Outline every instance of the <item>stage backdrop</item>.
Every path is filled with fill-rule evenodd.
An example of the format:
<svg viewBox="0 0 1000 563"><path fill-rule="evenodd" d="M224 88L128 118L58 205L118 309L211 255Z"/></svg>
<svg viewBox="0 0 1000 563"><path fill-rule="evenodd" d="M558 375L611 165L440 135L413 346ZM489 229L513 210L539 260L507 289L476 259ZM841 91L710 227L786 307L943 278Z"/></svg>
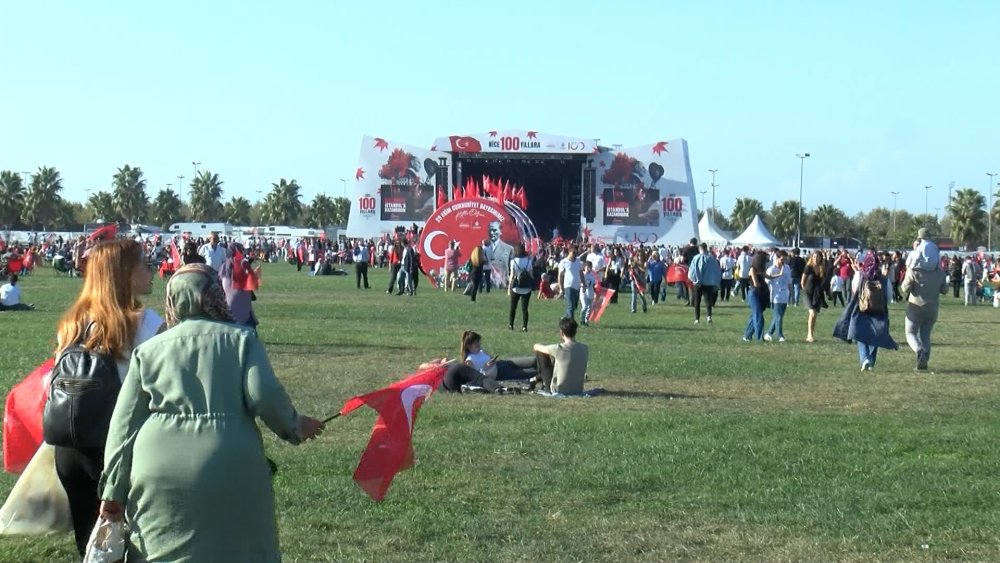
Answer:
<svg viewBox="0 0 1000 563"><path fill-rule="evenodd" d="M423 224L435 210L437 197L437 175L441 158L445 158L447 166L451 166L451 155L446 152L423 149L391 142L381 138L364 136L351 199L351 209L347 230L349 237L376 237L389 232L398 225L409 227L412 223ZM449 183L445 177L444 186Z"/></svg>
<svg viewBox="0 0 1000 563"><path fill-rule="evenodd" d="M584 224L584 233L606 242L655 245L666 244L675 245L684 244L697 235L697 211L695 193L690 171L686 141L679 139L618 150L601 147L594 153L594 164L596 171L596 216L594 222Z"/></svg>
<svg viewBox="0 0 1000 563"><path fill-rule="evenodd" d="M451 151L455 153L531 153L554 154L589 154L595 152L596 144L595 139L590 139L552 135L529 130L503 130L469 135L454 135L437 139L432 149Z"/></svg>

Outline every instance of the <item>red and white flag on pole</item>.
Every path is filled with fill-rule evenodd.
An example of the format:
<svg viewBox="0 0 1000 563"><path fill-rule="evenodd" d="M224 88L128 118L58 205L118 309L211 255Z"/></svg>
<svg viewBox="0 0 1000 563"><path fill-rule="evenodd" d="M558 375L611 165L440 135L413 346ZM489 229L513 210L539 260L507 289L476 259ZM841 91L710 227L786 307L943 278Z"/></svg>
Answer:
<svg viewBox="0 0 1000 563"><path fill-rule="evenodd" d="M612 297L617 292L613 289L603 287L599 287L595 292L595 303L592 308L589 317L588 322L593 323L599 322L605 311Z"/></svg>
<svg viewBox="0 0 1000 563"><path fill-rule="evenodd" d="M382 501L396 474L413 466L414 458L412 435L417 413L422 404L441 385L447 366L441 365L421 371L385 388L349 399L339 413L343 417L365 404L379 413L369 441L354 474L354 481L375 501Z"/></svg>

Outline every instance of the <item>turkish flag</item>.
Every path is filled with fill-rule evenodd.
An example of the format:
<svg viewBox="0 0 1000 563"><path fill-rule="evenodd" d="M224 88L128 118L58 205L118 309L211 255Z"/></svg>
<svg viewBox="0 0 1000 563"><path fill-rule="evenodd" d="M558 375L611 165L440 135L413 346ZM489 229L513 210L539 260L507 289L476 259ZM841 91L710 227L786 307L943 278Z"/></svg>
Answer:
<svg viewBox="0 0 1000 563"><path fill-rule="evenodd" d="M479 141L473 137L465 136L451 136L449 137L452 147L452 151L458 153L478 153L483 150Z"/></svg>
<svg viewBox="0 0 1000 563"><path fill-rule="evenodd" d="M448 365L439 365L419 372L385 388L349 399L338 414L346 415L365 404L379 413L369 441L354 474L354 481L375 501L382 501L396 474L413 466L414 458L412 443L412 434L418 410L424 402L441 384Z"/></svg>
<svg viewBox="0 0 1000 563"><path fill-rule="evenodd" d="M171 257L175 270L180 268L182 263L182 259L177 247L176 242L171 242Z"/></svg>
<svg viewBox="0 0 1000 563"><path fill-rule="evenodd" d="M43 442L42 421L43 412L48 393L48 386L55 358L50 358L35 369L24 379L12 388L6 399L3 422L3 440L2 444L4 471L11 473L21 473Z"/></svg>
<svg viewBox="0 0 1000 563"><path fill-rule="evenodd" d="M595 323L599 322L604 313L605 312L612 297L617 292L613 289L602 287L597 290L595 297L599 302L592 308L588 322Z"/></svg>
<svg viewBox="0 0 1000 563"><path fill-rule="evenodd" d="M688 283L688 266L681 264L670 264L667 269L666 279L668 283Z"/></svg>
<svg viewBox="0 0 1000 563"><path fill-rule="evenodd" d="M245 260L244 254L240 251L236 250L233 255L233 263L232 284L235 289L247 291L256 291L260 285L259 272L254 270L250 266L249 261Z"/></svg>

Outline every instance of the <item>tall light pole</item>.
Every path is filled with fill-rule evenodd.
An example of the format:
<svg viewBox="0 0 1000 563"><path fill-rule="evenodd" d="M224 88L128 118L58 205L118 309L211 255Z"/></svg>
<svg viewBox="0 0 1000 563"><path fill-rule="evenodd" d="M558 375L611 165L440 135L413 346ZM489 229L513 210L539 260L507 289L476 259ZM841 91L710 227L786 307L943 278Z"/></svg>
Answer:
<svg viewBox="0 0 1000 563"><path fill-rule="evenodd" d="M347 198L347 179L341 178L340 180L343 184L343 189L344 197Z"/></svg>
<svg viewBox="0 0 1000 563"><path fill-rule="evenodd" d="M893 233L897 232L896 231L896 220L897 200L898 194L901 192L896 191L892 191L894 198L894 202L892 218L893 224Z"/></svg>
<svg viewBox="0 0 1000 563"><path fill-rule="evenodd" d="M198 166L203 163L199 162L192 161L192 164L194 168L194 177L197 178L199 172L198 170Z"/></svg>
<svg viewBox="0 0 1000 563"><path fill-rule="evenodd" d="M183 205L184 192L184 188L183 181L185 177L182 175L178 176L177 175L179 190L179 194Z"/></svg>
<svg viewBox="0 0 1000 563"><path fill-rule="evenodd" d="M716 203L715 198L715 190L717 186L715 180L715 176L719 169L711 169L708 171L712 173L712 180L711 185L713 197L712 200L713 220L714 218L714 211Z"/></svg>
<svg viewBox="0 0 1000 563"><path fill-rule="evenodd" d="M705 194L707 193L707 190L702 190L700 192L702 196L701 207L703 211L705 210L704 205Z"/></svg>
<svg viewBox="0 0 1000 563"><path fill-rule="evenodd" d="M988 191L988 195L989 201L987 211L988 240L987 243L987 252L992 254L992 225L993 221L992 212L992 199L994 192L994 185L993 178L999 174L996 173L986 173L989 178Z"/></svg>
<svg viewBox="0 0 1000 563"><path fill-rule="evenodd" d="M929 190L933 187L931 186L924 186L925 192L925 216L929 215L928 198Z"/></svg>
<svg viewBox="0 0 1000 563"><path fill-rule="evenodd" d="M804 159L811 157L810 153L805 153L796 155L800 160L800 186L798 206L797 229L796 247L801 247L802 207L803 186L804 172Z"/></svg>

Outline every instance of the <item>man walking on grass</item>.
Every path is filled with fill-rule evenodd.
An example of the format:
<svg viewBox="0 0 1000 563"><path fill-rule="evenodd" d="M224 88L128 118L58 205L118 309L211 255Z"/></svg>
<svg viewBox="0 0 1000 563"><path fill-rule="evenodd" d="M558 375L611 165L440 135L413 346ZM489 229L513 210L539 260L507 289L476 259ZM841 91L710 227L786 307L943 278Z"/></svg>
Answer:
<svg viewBox="0 0 1000 563"><path fill-rule="evenodd" d="M707 322L712 324L712 314L722 279L722 272L720 264L717 258L709 252L707 244L702 242L699 247L699 254L693 258L688 271L688 278L693 283L695 318L693 322L697 325L700 321L701 303L704 298L707 308Z"/></svg>

